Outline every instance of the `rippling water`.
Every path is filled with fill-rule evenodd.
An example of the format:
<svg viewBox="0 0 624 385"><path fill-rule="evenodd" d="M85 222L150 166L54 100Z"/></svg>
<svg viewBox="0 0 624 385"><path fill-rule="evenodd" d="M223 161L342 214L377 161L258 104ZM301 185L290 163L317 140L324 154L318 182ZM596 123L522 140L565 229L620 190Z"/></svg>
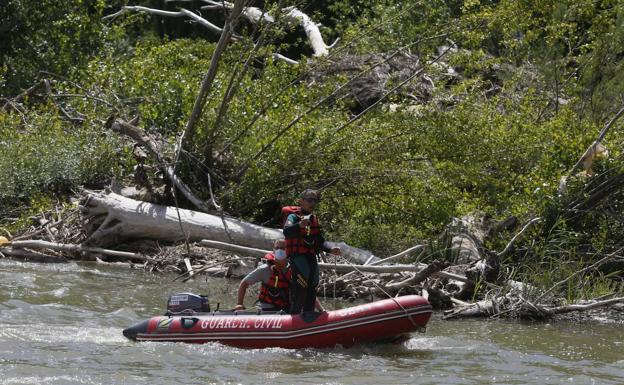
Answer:
<svg viewBox="0 0 624 385"><path fill-rule="evenodd" d="M211 303L221 302L224 308L233 305L237 282L224 279L200 279L187 283L171 283L175 275L152 275L141 271L84 264L34 264L0 259L0 384L192 384L227 383L378 384L624 384L624 325L603 321L546 324L475 320L445 321L433 316L426 334L416 334L401 345L369 345L352 348L288 350L284 349L244 350L214 344L196 345L169 343L136 343L126 340L121 333L122 329L148 317L162 313L169 294L178 291L191 291L210 295ZM325 306L331 308L331 300Z"/></svg>

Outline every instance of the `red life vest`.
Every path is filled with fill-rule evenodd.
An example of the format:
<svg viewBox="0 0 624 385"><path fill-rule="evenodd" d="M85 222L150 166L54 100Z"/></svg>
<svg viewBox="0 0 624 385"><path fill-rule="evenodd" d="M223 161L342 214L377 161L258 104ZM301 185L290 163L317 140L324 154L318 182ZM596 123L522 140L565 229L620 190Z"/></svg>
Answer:
<svg viewBox="0 0 624 385"><path fill-rule="evenodd" d="M321 232L321 228L316 215L312 215L310 219L310 226L299 228L299 234L295 237L286 236L286 253L288 257L295 255L315 255L320 247L319 240L319 236ZM303 214L301 208L298 206L287 206L281 209L283 214L287 213L286 218L287 219L290 214L295 214L298 219L295 223L297 223L302 220ZM286 224L286 219L283 223Z"/></svg>
<svg viewBox="0 0 624 385"><path fill-rule="evenodd" d="M289 310L289 292L288 290L290 285L291 275L290 269L288 269L286 273L282 273L279 268L270 263L272 274L269 280L269 284L262 282L259 295L259 300L272 305L282 310Z"/></svg>
<svg viewBox="0 0 624 385"><path fill-rule="evenodd" d="M302 215L302 211L300 206L285 206L281 208L282 220L282 228L283 228L287 221L288 216L291 214L297 214L295 215L300 216Z"/></svg>

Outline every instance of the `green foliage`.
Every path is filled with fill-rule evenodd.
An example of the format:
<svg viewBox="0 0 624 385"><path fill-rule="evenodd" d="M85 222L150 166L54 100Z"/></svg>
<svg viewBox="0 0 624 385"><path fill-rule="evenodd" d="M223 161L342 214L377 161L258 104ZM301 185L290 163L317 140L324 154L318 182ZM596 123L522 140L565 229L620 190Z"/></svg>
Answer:
<svg viewBox="0 0 624 385"><path fill-rule="evenodd" d="M0 203L6 208L19 201L27 201L30 197L43 192L66 192L83 185L100 185L120 171L120 163L124 158L124 154L118 152L119 143L117 139L104 134L94 122L86 121L82 127L77 127L62 120L58 115L58 111L54 105L42 105L32 109L23 116L11 113L0 113L0 142L3 149L0 153L0 168L4 176L0 179Z"/></svg>
<svg viewBox="0 0 624 385"><path fill-rule="evenodd" d="M272 60L273 52L290 52L305 56L308 43L289 26L275 24L267 34L266 44L254 52L253 27L244 23L243 36L227 48L200 119L178 166L180 175L201 198L209 199L208 173L217 199L229 213L260 223L279 225L279 207L294 203L298 192L309 187L321 189L325 198L318 210L328 235L386 256L426 240L431 240L430 253L452 260L445 237L438 238L453 217L480 211L501 219L513 214L523 219L541 215L544 223L529 232L506 262L522 266L519 275L543 277L545 286L567 276L619 244L624 234L619 216L624 200L621 189L610 192L610 200L598 200L580 214L570 215L571 203L597 196L595 188L621 174L622 125L614 126L604 142L612 156L597 168L597 178L572 177L565 195L557 193L558 184L623 100L624 6L616 1L395 1L339 1L310 2L307 12L326 26L321 29L327 42L342 38L329 60L317 59L294 66ZM112 176L129 176L129 147L101 127L111 114L128 120L139 115L139 126L159 135L171 145L163 150L169 156L191 113L201 81L209 67L214 45L189 26L148 15L128 14L106 23L100 18L119 9L117 5L75 0L61 4L11 0L0 12L2 53L0 92L8 96L44 77L52 79L53 96L35 95L16 108L0 111L0 165L5 177L0 180L0 203L35 202L41 194L66 191L88 184L104 185ZM349 99L336 96L317 106L318 102L345 83L346 75L309 76L342 55L387 53L408 45L405 53L425 64L437 57L441 44L458 48L444 58L459 74L451 77L442 65L427 64L427 73L436 75L431 98L416 104L396 94L352 124L343 126L355 113ZM586 287L587 275L570 281L570 300ZM83 114L84 123L70 123L61 109ZM609 276L594 275L597 291L607 291ZM225 112L220 105L234 78L234 93ZM41 69L62 75L39 76Z"/></svg>
<svg viewBox="0 0 624 385"><path fill-rule="evenodd" d="M88 1L76 0L59 2L46 0L36 1L8 0L0 9L0 52L3 52L0 63L8 68L5 75L6 89L0 89L0 94L11 94L32 84L42 70L62 74L86 63L98 49L106 39L106 34L101 21L105 7L105 1Z"/></svg>

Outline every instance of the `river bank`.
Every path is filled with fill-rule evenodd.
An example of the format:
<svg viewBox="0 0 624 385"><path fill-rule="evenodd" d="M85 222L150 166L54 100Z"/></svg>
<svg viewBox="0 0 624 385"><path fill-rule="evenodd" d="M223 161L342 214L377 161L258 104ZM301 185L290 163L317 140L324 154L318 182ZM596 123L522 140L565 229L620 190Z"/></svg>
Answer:
<svg viewBox="0 0 624 385"><path fill-rule="evenodd" d="M318 290L320 296L352 301L416 294L426 297L435 309L444 310L444 318L463 318L472 317L526 319L548 321L559 315L592 311L619 319L624 302L623 288L617 277L607 279L601 269L607 262L621 263L620 249L595 262L573 269L566 267L570 275L556 282L553 275L549 280L519 281L513 274L517 266L500 262L516 240L534 221L527 223L499 254L483 248L483 238L488 227L472 218L456 219L454 233L445 235L448 241L417 245L389 257L377 257L368 251L339 243L344 255L337 257L320 255L321 279ZM175 281L185 282L204 276L240 279L257 267L275 237L281 236L279 229L261 227L238 220L134 200L109 192L91 193L74 200L75 204L31 218L33 226L22 228L18 235L0 239L0 251L2 255L29 261L60 263L76 260L136 268L155 273L176 273ZM233 236L241 242L250 242L265 249L201 238L225 239L237 242ZM186 233L187 242L175 243L170 240ZM565 319L574 319L576 315L567 315Z"/></svg>

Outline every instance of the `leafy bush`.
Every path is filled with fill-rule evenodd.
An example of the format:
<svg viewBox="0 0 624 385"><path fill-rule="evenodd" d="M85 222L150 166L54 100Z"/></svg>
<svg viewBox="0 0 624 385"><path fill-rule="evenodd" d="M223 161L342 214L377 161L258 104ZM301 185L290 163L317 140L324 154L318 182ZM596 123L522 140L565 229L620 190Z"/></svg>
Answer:
<svg viewBox="0 0 624 385"><path fill-rule="evenodd" d="M0 180L0 203L6 205L19 200L27 200L31 196L40 192L67 192L84 185L101 185L120 171L126 154L120 153L120 144L117 139L105 134L97 122L87 121L80 128L61 119L55 106L51 105L41 105L30 110L23 117L16 113L0 113L0 166L3 176Z"/></svg>

